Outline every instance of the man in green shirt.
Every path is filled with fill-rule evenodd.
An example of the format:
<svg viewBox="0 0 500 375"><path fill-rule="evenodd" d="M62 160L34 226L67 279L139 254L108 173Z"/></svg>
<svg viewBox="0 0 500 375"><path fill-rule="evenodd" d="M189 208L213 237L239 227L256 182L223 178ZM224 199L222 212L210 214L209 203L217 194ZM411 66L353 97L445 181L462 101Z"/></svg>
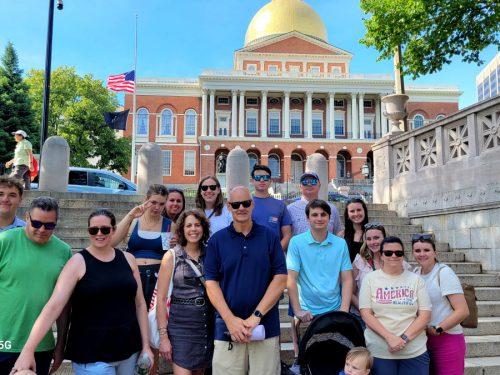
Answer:
<svg viewBox="0 0 500 375"><path fill-rule="evenodd" d="M33 200L26 215L26 227L13 229L0 233L0 375L9 375L29 336L32 326L51 295L59 275L62 269L71 256L70 246L53 235L58 217L58 205L56 199L41 196ZM58 340L56 345L51 331L48 333L38 346L35 355L37 375L47 375L53 356L54 360L53 368L57 369L62 361L68 322L68 309L65 309L58 321Z"/></svg>
<svg viewBox="0 0 500 375"><path fill-rule="evenodd" d="M22 130L18 130L12 133L15 137L17 144L14 153L14 158L4 164L8 168L12 165L14 166L13 170L10 176L24 181L24 190L30 190L30 185L31 181L29 172L33 169L32 158L33 157L32 150L32 145L27 139L27 133Z"/></svg>

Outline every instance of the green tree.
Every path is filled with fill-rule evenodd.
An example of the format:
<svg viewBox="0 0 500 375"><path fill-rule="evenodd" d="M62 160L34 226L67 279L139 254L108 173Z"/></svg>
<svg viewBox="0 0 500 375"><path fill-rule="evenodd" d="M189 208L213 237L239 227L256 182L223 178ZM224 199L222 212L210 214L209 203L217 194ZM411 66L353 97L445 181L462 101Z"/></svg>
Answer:
<svg viewBox="0 0 500 375"><path fill-rule="evenodd" d="M116 170L122 173L126 172L130 164L131 143L129 138L116 138L114 130L106 126L103 117L103 112L114 111L118 105L116 95L104 88L101 80L95 79L89 74L82 77L76 74L74 67L64 67L58 68L52 72L51 77L50 111L49 110L48 130L49 136L57 135L66 139L70 147L70 164L74 166L93 167ZM44 70L31 70L27 75L26 82L30 88L29 92L33 104L33 108L37 121L40 121L43 96Z"/></svg>
<svg viewBox="0 0 500 375"><path fill-rule="evenodd" d="M39 140L38 136L39 130L35 123L30 100L28 93L28 87L23 81L22 75L23 71L19 68L18 57L13 45L10 41L6 46L4 54L1 60L0 71L0 162L4 162L12 158L14 149L16 144L14 138L10 133L20 129L26 131L33 146L35 153L38 146Z"/></svg>
<svg viewBox="0 0 500 375"><path fill-rule="evenodd" d="M400 45L403 49L401 67L404 74L416 78L423 75L440 71L444 65L449 64L454 56L460 56L464 62L482 63L480 52L490 45L500 46L500 2L496 0L361 0L361 8L369 17L364 20L367 31L361 42L367 46L376 48L380 53L379 60L392 58L395 48Z"/></svg>

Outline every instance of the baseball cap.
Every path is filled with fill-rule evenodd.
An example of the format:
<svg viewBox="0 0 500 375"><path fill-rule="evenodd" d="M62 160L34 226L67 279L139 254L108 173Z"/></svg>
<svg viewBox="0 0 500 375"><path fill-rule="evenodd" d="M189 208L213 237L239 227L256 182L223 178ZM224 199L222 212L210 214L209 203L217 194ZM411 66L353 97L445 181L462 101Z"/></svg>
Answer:
<svg viewBox="0 0 500 375"><path fill-rule="evenodd" d="M300 180L301 181L307 177L313 177L313 178L318 180L318 181L320 180L317 173L313 172L306 172L301 175Z"/></svg>
<svg viewBox="0 0 500 375"><path fill-rule="evenodd" d="M13 135L20 135L24 138L27 138L28 136L26 132L22 130L18 130L15 132L10 133Z"/></svg>

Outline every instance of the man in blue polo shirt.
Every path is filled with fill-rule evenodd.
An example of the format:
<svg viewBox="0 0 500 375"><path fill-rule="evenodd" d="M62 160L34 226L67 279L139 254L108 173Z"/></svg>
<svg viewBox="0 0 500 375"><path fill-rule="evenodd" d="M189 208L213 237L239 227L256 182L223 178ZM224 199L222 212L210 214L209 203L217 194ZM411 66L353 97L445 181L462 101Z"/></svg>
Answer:
<svg viewBox="0 0 500 375"><path fill-rule="evenodd" d="M287 284L291 306L295 316L299 321L308 322L316 315L338 310L348 312L353 291L353 284L352 267L347 246L345 240L328 232L327 228L331 213L329 205L325 201L317 199L309 202L305 210L310 226L309 230L296 236L291 239L287 256L288 280Z"/></svg>
<svg viewBox="0 0 500 375"><path fill-rule="evenodd" d="M285 259L278 236L270 229L252 221L252 211L254 204L249 189L239 185L231 190L227 205L233 216L232 224L214 234L209 240L205 265L206 286L208 295L216 310L215 348L213 359L213 374L218 375L277 375L280 369L280 354L279 337L280 331L278 301L286 285L287 275Z"/></svg>

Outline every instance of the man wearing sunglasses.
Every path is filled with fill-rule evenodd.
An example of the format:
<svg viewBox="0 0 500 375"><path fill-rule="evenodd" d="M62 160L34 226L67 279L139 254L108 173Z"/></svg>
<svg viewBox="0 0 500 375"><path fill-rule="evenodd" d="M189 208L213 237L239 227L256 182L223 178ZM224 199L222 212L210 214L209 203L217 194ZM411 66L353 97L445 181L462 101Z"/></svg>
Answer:
<svg viewBox="0 0 500 375"><path fill-rule="evenodd" d="M58 219L58 206L57 201L50 197L38 197L32 201L26 215L26 227L13 229L0 233L0 299L2 306L0 310L0 375L9 374L26 342L35 321L51 295L60 272L71 256L71 250L70 246L53 235ZM62 361L67 327L67 313L66 308L58 321L58 341L56 346L52 332L48 333L41 342L35 355L37 374L44 375L48 373L51 361L54 356L54 368L58 367Z"/></svg>
<svg viewBox="0 0 500 375"><path fill-rule="evenodd" d="M16 216L17 210L22 201L23 189L24 191L23 185L20 181L14 178L5 176L0 176L0 232L19 227L23 227L27 224Z"/></svg>
<svg viewBox="0 0 500 375"><path fill-rule="evenodd" d="M271 184L271 171L268 166L256 164L253 168L250 182L254 185L255 189L253 198L254 206L252 217L254 221L261 225L267 226L275 232L279 237L282 248L286 252L292 233L291 225L292 221L284 202L270 196L269 192L269 188Z"/></svg>
<svg viewBox="0 0 500 375"><path fill-rule="evenodd" d="M280 365L280 351L279 338L280 330L278 301L286 286L287 273L284 255L278 236L269 228L258 224L252 220L253 201L248 187L239 186L232 189L227 203L233 217L233 223L213 234L208 243L205 265L206 287L209 298L216 309L215 346L213 362L213 374L258 375L275 375L279 373Z"/></svg>

